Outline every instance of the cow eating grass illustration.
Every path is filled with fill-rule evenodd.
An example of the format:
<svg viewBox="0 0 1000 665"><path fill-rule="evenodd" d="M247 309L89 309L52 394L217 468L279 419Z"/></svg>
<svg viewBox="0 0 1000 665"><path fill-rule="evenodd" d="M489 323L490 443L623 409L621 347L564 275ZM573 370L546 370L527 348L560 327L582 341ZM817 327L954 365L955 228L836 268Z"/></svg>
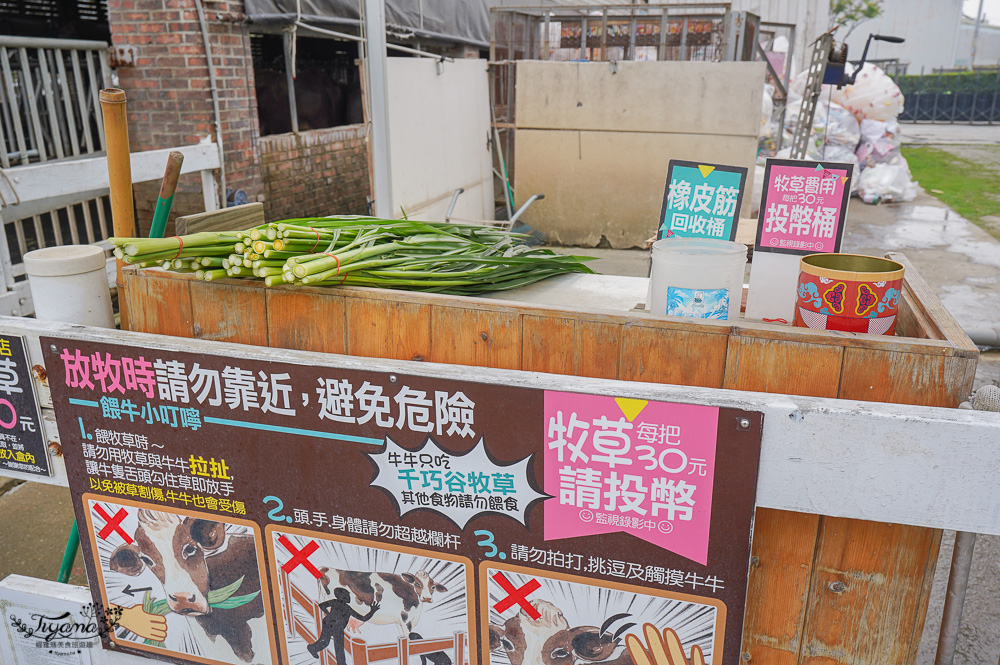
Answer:
<svg viewBox="0 0 1000 665"><path fill-rule="evenodd" d="M138 513L138 526L134 535L134 542L120 546L111 554L109 564L112 571L134 577L149 569L161 583L163 598L154 601L148 591L143 604L146 611L155 614L175 613L194 619L214 644L220 636L239 660L248 663L254 661L253 632L265 630L257 555L253 537L245 534L227 534L225 523L142 509Z"/></svg>

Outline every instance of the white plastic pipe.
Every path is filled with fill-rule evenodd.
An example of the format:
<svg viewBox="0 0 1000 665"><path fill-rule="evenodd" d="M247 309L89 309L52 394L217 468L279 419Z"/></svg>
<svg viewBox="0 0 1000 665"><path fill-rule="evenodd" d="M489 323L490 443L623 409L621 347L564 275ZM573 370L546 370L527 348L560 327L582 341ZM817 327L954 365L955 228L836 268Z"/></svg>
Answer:
<svg viewBox="0 0 1000 665"><path fill-rule="evenodd" d="M24 262L37 319L70 323L107 328L115 328L107 275L105 254L101 248L93 245L71 245L45 248L29 252L24 255Z"/></svg>

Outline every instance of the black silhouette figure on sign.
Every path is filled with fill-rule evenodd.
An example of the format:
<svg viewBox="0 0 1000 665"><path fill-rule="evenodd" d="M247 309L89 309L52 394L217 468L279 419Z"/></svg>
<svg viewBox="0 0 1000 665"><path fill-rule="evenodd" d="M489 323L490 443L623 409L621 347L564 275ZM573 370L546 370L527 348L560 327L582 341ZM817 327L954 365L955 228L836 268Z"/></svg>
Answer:
<svg viewBox="0 0 1000 665"><path fill-rule="evenodd" d="M350 594L347 589L341 587L334 590L335 598L324 602L319 605L320 609L325 613L322 623L321 633L317 641L307 646L307 650L315 658L319 659L319 653L327 647L332 639L334 640L335 653L338 665L345 665L345 630L351 618L355 618L362 622L366 622L372 618L381 605L377 602L373 602L368 613L362 616L349 606Z"/></svg>
<svg viewBox="0 0 1000 665"><path fill-rule="evenodd" d="M420 655L421 665L427 665L428 661L433 665L452 665L452 659L443 651L438 651ZM412 641L423 639L421 635L412 631L409 635L409 639Z"/></svg>

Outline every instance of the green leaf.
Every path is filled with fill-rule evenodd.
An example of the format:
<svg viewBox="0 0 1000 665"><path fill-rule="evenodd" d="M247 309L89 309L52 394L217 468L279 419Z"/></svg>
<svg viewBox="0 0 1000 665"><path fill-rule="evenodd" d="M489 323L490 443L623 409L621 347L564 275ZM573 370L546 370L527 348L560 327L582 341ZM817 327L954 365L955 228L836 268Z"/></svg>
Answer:
<svg viewBox="0 0 1000 665"><path fill-rule="evenodd" d="M152 603L150 608L149 613L163 616L171 612L172 612L166 599L161 599Z"/></svg>
<svg viewBox="0 0 1000 665"><path fill-rule="evenodd" d="M210 602L210 606L217 609L232 609L246 604L254 600L260 593L260 590L253 593L239 596L231 596L227 599L216 603Z"/></svg>
<svg viewBox="0 0 1000 665"><path fill-rule="evenodd" d="M238 580L227 586L220 589L210 590L207 595L207 598L209 605L214 606L224 601L233 596L242 584L245 577L241 576Z"/></svg>

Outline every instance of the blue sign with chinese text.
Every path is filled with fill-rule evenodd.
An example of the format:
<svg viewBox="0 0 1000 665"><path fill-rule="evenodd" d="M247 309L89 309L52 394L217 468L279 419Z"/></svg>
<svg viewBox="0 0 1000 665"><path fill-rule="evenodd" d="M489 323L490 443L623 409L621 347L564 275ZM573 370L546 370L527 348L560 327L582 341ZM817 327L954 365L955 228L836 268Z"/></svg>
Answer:
<svg viewBox="0 0 1000 665"><path fill-rule="evenodd" d="M657 239L672 237L703 238L731 241L735 239L739 213L746 181L747 169L738 167L670 160L658 229Z"/></svg>

